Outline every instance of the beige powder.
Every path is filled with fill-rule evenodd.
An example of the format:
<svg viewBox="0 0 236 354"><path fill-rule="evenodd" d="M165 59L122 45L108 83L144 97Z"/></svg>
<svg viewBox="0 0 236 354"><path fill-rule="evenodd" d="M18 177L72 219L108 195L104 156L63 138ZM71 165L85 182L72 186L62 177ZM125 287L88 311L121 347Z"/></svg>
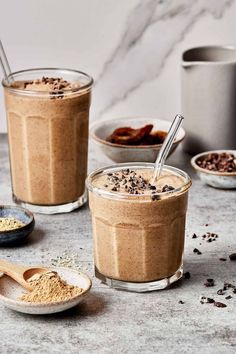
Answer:
<svg viewBox="0 0 236 354"><path fill-rule="evenodd" d="M68 300L80 294L84 290L76 286L71 285L67 284L64 280L62 280L56 272L48 272L40 275L38 274L34 275L30 280L31 285L35 288L31 292L23 294L19 299L27 302L34 303L47 303Z"/></svg>
<svg viewBox="0 0 236 354"><path fill-rule="evenodd" d="M12 217L8 217L6 218L0 218L0 231L7 231L17 229L24 226L25 224L18 220Z"/></svg>

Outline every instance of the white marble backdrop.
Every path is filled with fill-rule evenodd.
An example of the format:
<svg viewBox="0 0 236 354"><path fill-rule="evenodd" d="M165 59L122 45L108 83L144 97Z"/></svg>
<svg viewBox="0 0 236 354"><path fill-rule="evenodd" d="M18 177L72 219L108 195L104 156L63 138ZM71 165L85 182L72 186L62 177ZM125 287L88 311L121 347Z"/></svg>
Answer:
<svg viewBox="0 0 236 354"><path fill-rule="evenodd" d="M18 70L31 67L50 66L70 67L88 72L94 77L95 81L91 116L91 120L112 117L130 115L147 115L171 120L175 113L180 111L180 66L181 54L184 49L194 46L212 44L227 44L236 45L236 0L89 0L23 0L19 1L11 0L0 0L1 19L0 24L0 35L8 54L12 70ZM0 132L6 131L5 115L3 103L3 93L1 89L0 94Z"/></svg>

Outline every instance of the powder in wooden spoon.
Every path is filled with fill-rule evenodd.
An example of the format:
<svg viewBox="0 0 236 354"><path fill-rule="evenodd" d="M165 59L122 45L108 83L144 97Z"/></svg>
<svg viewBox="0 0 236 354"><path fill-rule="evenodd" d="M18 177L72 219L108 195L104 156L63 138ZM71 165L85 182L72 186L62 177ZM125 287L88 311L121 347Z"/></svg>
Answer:
<svg viewBox="0 0 236 354"><path fill-rule="evenodd" d="M84 290L76 286L70 285L60 278L58 274L50 271L39 275L39 274L34 275L29 281L33 288L31 292L22 294L19 300L31 303L48 303L60 301L68 300L80 294Z"/></svg>

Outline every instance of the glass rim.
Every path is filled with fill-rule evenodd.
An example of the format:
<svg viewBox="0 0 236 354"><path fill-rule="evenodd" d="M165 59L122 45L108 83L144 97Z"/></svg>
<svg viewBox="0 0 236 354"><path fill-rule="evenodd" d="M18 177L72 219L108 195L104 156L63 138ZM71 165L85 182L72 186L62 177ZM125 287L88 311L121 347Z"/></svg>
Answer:
<svg viewBox="0 0 236 354"><path fill-rule="evenodd" d="M178 176L184 178L184 183L179 187L169 191L165 192L157 192L150 194L145 193L140 195L135 194L131 194L108 191L103 188L95 187L92 182L93 178L94 178L105 173L124 169L131 168L135 169L135 168L143 168L154 169L156 163L131 162L126 163L120 163L107 166L97 169L92 172L87 176L86 181L86 186L89 191L101 196L109 197L115 199L123 199L135 200L144 199L157 196L157 200L164 199L171 196L181 194L189 189L192 184L191 179L187 173L182 170L172 166L166 165L163 166L163 170L168 170L174 172Z"/></svg>
<svg viewBox="0 0 236 354"><path fill-rule="evenodd" d="M225 52L226 53L235 52L236 54L236 46L230 45L201 45L199 46L191 47L187 49L182 52L182 65L185 66L188 64L195 65L200 65L198 64L207 65L221 65L223 64L234 65L236 61L236 58L228 60L229 59L213 60L193 59L186 59L186 57L190 54L195 51L201 52L218 51L220 50Z"/></svg>
<svg viewBox="0 0 236 354"><path fill-rule="evenodd" d="M60 89L60 92L54 94L53 96L56 97L57 95L60 96L62 91L65 96L68 95L77 94L77 93L82 91L89 90L92 86L94 82L93 78L85 72L77 70L65 68L51 67L44 67L40 68L35 68L22 70L14 72L13 72L6 78L10 79L10 84L5 77L2 80L2 86L6 89L14 93L27 96L41 96L48 97L49 93L48 91L30 90L25 90L17 88L12 88L10 85L12 81L11 80L17 75L21 75L25 73L32 73L36 72L45 71L45 72L50 71L72 73L80 75L82 75L88 79L87 83L75 89L65 89L67 90Z"/></svg>

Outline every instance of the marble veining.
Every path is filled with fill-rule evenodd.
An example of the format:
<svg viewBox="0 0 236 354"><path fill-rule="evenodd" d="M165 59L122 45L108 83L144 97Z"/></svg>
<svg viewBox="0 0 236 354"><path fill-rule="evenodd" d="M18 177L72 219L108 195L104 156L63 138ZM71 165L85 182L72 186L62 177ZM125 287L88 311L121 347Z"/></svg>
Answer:
<svg viewBox="0 0 236 354"><path fill-rule="evenodd" d="M29 6L28 0L22 0L21 4L12 5L15 0L10 0L4 4L5 13L10 13L13 5L16 11L12 15L12 20L18 29L17 33L9 26L7 17L0 22L0 31L13 71L31 67L45 67L52 66L69 67L87 72L93 76L95 81L91 111L91 121L98 119L117 116L146 115L169 120L180 108L180 60L182 51L192 46L218 44L235 44L235 25L236 0L131 0L127 1L105 0L101 1L71 0L71 4L66 9L66 17L64 5L59 5L57 0L52 0L43 6L39 3ZM7 132L3 95L3 89L0 93L0 132ZM22 17L17 16L18 11L22 11ZM58 27L57 23L64 23Z"/></svg>
<svg viewBox="0 0 236 354"><path fill-rule="evenodd" d="M232 4L233 0L210 1L198 0L180 0L176 1L168 0L149 0L141 1L131 10L126 25L120 39L111 55L106 61L102 71L96 81L95 91L102 93L95 97L95 103L97 110L94 114L95 118L101 116L111 108L122 100L128 100L131 93L140 88L140 86L157 78L161 72L166 60L171 54L173 50L180 42L199 18L205 15L210 15L217 19L221 18L227 8ZM97 96L100 101L96 102Z"/></svg>

